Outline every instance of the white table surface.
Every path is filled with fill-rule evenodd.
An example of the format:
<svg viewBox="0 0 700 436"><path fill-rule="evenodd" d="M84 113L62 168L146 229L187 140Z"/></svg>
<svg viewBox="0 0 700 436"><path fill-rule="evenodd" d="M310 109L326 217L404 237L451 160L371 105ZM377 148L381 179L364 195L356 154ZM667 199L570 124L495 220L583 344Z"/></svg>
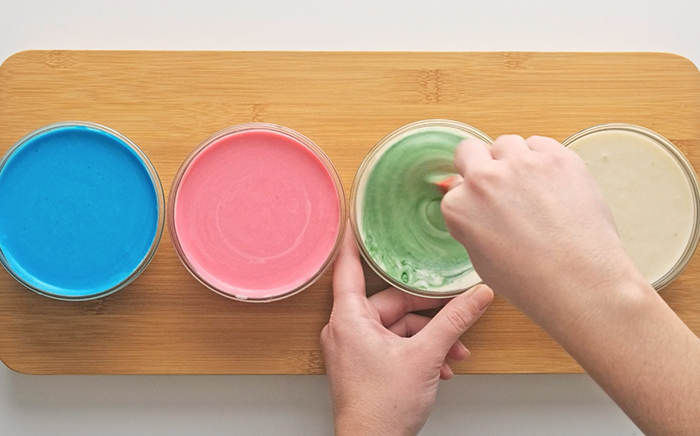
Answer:
<svg viewBox="0 0 700 436"><path fill-rule="evenodd" d="M560 0L404 1L364 0L344 1L332 0L168 1L146 0L0 0L0 60L25 49L295 50L413 50L458 51L510 50L537 51L661 51L678 53L700 65L700 2L696 0L600 0L574 1ZM29 376L17 374L0 364L0 435L102 435L316 435L332 433L332 418L325 376ZM525 375L521 376L460 376L442 384L434 411L422 435L635 435L642 434L586 375Z"/></svg>

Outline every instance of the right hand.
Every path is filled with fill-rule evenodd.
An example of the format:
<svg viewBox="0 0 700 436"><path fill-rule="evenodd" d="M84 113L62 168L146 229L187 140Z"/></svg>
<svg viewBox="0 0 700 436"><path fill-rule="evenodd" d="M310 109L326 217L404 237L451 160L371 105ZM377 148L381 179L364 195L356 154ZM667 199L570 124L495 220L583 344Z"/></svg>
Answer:
<svg viewBox="0 0 700 436"><path fill-rule="evenodd" d="M700 371L700 340L664 302L644 278L624 250L609 210L594 180L576 154L552 139L533 136L526 141L517 136L502 136L490 148L480 141L466 141L456 150L455 163L464 181L446 194L441 208L452 235L466 246L476 269L486 284L516 305L557 340L622 408L646 435L700 435Z"/></svg>
<svg viewBox="0 0 700 436"><path fill-rule="evenodd" d="M479 275L498 294L503 296L529 315L539 319L543 299L549 299L560 290L607 288L617 285L617 280L644 280L626 253L618 236L612 215L585 164L575 153L551 138L533 137L526 140L516 135L500 136L490 148L480 140L465 140L455 151L455 166L464 180L452 188L443 198L442 211L451 234L465 246Z"/></svg>

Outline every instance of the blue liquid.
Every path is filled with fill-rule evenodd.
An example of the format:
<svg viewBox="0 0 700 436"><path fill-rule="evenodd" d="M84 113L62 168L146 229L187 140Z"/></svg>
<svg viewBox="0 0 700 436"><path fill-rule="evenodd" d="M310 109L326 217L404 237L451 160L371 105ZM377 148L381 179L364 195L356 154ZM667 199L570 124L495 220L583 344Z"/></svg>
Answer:
<svg viewBox="0 0 700 436"><path fill-rule="evenodd" d="M30 286L62 298L87 298L101 294L120 284L134 272L148 254L158 231L158 201L157 190L142 159L120 138L97 129L83 126L65 126L42 133L30 139L14 151L0 172L0 248L14 274Z"/></svg>

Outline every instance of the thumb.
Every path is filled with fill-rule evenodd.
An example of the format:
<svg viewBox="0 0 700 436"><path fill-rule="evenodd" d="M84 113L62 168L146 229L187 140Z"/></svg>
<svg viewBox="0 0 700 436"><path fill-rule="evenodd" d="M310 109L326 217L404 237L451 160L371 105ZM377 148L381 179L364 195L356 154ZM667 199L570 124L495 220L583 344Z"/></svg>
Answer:
<svg viewBox="0 0 700 436"><path fill-rule="evenodd" d="M446 356L453 344L479 319L493 299L494 295L490 287L483 285L479 285L456 297L445 306L416 336L425 343L426 348L431 348L442 356Z"/></svg>

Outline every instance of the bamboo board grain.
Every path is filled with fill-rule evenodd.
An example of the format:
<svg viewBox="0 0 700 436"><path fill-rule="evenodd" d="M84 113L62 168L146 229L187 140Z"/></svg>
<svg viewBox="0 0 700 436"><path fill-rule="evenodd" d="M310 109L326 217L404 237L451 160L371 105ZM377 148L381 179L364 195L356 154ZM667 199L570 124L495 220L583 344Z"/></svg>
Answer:
<svg viewBox="0 0 700 436"><path fill-rule="evenodd" d="M0 67L0 152L4 152L25 134L45 124L65 120L87 120L107 125L128 136L146 152L158 170L167 194L179 164L198 143L219 129L242 122L263 121L285 125L306 135L323 148L337 166L347 192L355 172L366 152L385 134L409 122L432 117L465 121L494 137L507 133L548 135L560 140L583 128L606 122L629 122L652 128L672 140L688 157L696 169L700 168L700 73L689 60L673 55L656 53L362 53L247 52L104 52L32 51L15 54ZM41 297L21 287L4 270L0 274L0 358L15 371L38 374L316 374L325 371L317 337L327 319L332 303L329 274L300 295L272 304L246 304L225 299L200 286L179 263L166 232L152 265L132 285L112 296L92 302L66 303ZM580 367L542 331L500 298L465 337L473 358L455 367L457 373L540 373L581 372ZM683 275L660 294L695 333L700 332L700 260L697 255ZM370 289L381 289L382 282L370 276Z"/></svg>

